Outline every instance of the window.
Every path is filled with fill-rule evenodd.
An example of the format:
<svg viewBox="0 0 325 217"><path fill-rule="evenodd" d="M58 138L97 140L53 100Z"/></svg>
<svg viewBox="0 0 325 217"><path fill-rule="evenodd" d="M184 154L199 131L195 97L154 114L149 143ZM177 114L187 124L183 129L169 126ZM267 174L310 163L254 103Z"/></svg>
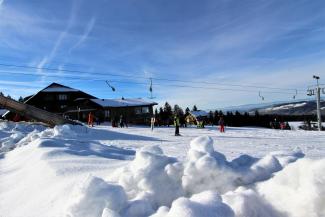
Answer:
<svg viewBox="0 0 325 217"><path fill-rule="evenodd" d="M105 118L109 118L110 117L110 113L109 110L105 110Z"/></svg>
<svg viewBox="0 0 325 217"><path fill-rule="evenodd" d="M149 113L149 107L142 107L142 113Z"/></svg>
<svg viewBox="0 0 325 217"><path fill-rule="evenodd" d="M135 110L135 114L144 114L149 113L149 107L136 107Z"/></svg>
<svg viewBox="0 0 325 217"><path fill-rule="evenodd" d="M59 100L62 101L66 101L68 97L67 96L66 94L59 94L58 97Z"/></svg>
<svg viewBox="0 0 325 217"><path fill-rule="evenodd" d="M136 107L135 110L135 114L141 114L141 107Z"/></svg>

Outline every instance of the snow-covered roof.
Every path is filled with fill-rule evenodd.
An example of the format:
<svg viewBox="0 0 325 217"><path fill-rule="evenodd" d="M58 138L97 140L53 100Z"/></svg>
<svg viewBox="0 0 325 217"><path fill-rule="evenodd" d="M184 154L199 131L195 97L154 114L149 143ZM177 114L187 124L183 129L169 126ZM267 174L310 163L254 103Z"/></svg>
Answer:
<svg viewBox="0 0 325 217"><path fill-rule="evenodd" d="M207 112L202 110L197 110L199 111L192 111L189 113L195 117L205 117L206 116L207 118L208 114Z"/></svg>
<svg viewBox="0 0 325 217"><path fill-rule="evenodd" d="M53 83L51 84L39 92L76 92L81 91L67 86L65 86L57 83Z"/></svg>
<svg viewBox="0 0 325 217"><path fill-rule="evenodd" d="M131 99L90 99L90 100L99 105L103 107L127 107L144 106L157 105L157 103L152 101L146 101L140 98L135 98Z"/></svg>
<svg viewBox="0 0 325 217"><path fill-rule="evenodd" d="M46 88L40 91L43 92L78 92L79 90L71 88L65 87L50 87Z"/></svg>

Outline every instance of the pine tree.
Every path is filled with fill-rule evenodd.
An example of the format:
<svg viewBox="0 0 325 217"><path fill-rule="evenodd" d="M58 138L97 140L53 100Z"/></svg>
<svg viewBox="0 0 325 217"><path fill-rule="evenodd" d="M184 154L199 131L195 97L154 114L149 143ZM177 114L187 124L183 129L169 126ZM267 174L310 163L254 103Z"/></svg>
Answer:
<svg viewBox="0 0 325 217"><path fill-rule="evenodd" d="M184 115L184 111L183 110L179 105L175 104L174 107L174 115L183 116Z"/></svg>
<svg viewBox="0 0 325 217"><path fill-rule="evenodd" d="M18 100L18 102L24 102L24 100L22 96L20 96Z"/></svg>
<svg viewBox="0 0 325 217"><path fill-rule="evenodd" d="M209 119L208 117L209 123L213 124L214 120L214 115L212 111L209 111Z"/></svg>
<svg viewBox="0 0 325 217"><path fill-rule="evenodd" d="M259 117L259 113L257 109L255 112L255 117Z"/></svg>
<svg viewBox="0 0 325 217"><path fill-rule="evenodd" d="M156 107L154 114L155 118L157 119L159 114L158 113L158 109Z"/></svg>
<svg viewBox="0 0 325 217"><path fill-rule="evenodd" d="M172 108L168 102L166 102L164 106L164 118L163 120L167 123L168 127L171 123L173 114L172 109Z"/></svg>
<svg viewBox="0 0 325 217"><path fill-rule="evenodd" d="M159 116L159 122L162 122L159 124L163 124L162 121L164 121L165 115L162 107L159 108L159 113L158 118Z"/></svg>
<svg viewBox="0 0 325 217"><path fill-rule="evenodd" d="M185 115L188 115L190 112L190 110L188 106L185 110Z"/></svg>
<svg viewBox="0 0 325 217"><path fill-rule="evenodd" d="M196 105L194 105L192 111L197 111L198 109Z"/></svg>

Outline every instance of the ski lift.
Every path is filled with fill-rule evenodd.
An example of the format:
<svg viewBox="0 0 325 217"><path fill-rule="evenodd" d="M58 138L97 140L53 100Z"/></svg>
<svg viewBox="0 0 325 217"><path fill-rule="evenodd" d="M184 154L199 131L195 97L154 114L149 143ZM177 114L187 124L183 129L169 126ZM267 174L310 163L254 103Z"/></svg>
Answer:
<svg viewBox="0 0 325 217"><path fill-rule="evenodd" d="M309 88L307 90L307 96L312 96L313 94L313 90Z"/></svg>
<svg viewBox="0 0 325 217"><path fill-rule="evenodd" d="M116 90L112 85L111 86L107 80L106 79L106 84L111 88L114 93Z"/></svg>
<svg viewBox="0 0 325 217"><path fill-rule="evenodd" d="M260 90L259 93L259 97L263 100L264 100L264 96L262 96Z"/></svg>
<svg viewBox="0 0 325 217"><path fill-rule="evenodd" d="M295 96L294 94L293 99L295 99L298 94L297 88L295 91Z"/></svg>
<svg viewBox="0 0 325 217"><path fill-rule="evenodd" d="M155 97L154 98L152 94L153 90L153 86L152 88L153 83L152 82L152 78L150 78L150 85L149 89L150 93L150 97L148 98L152 99L156 98Z"/></svg>

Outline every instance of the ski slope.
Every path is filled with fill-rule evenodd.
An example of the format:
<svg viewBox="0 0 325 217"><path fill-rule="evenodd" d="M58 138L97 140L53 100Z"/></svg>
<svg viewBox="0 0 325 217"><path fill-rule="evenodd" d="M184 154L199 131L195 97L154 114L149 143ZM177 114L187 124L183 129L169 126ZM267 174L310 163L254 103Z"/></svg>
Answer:
<svg viewBox="0 0 325 217"><path fill-rule="evenodd" d="M248 216L279 217L286 216L301 217L305 216L316 217L325 216L325 132L285 131L257 128L226 128L226 134L219 133L214 126L203 129L190 128L181 128L182 137L173 136L175 129L166 127L156 128L152 131L147 127L112 128L105 125L92 128L66 125L52 129L42 126L23 123L0 122L0 129L0 201L0 216L13 217L28 217L89 216L93 217L124 216L231 216L244 217Z"/></svg>

